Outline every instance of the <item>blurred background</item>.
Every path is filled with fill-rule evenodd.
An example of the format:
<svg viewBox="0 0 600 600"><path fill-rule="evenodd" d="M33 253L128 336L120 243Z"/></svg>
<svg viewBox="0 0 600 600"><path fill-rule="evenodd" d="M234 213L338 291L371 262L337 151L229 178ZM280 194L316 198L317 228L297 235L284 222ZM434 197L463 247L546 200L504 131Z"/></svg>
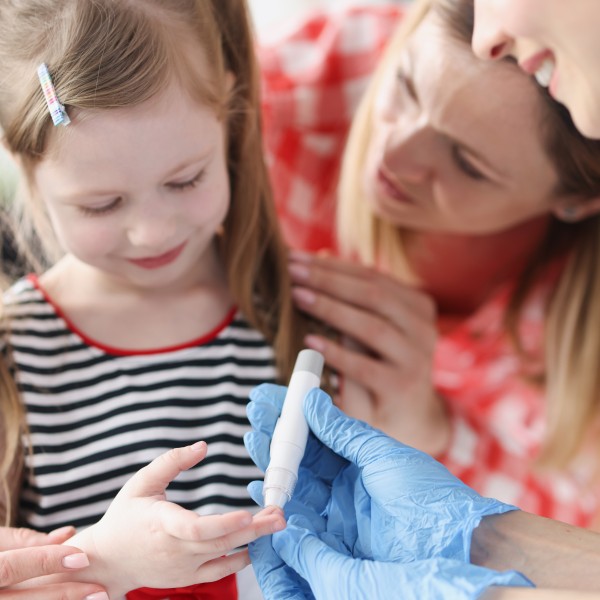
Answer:
<svg viewBox="0 0 600 600"><path fill-rule="evenodd" d="M401 4L409 4L410 0L248 0L253 14L258 36L267 40L269 36L276 35L288 28L293 26L308 13L317 10L340 10L350 6L365 5L388 4L392 3Z"/></svg>

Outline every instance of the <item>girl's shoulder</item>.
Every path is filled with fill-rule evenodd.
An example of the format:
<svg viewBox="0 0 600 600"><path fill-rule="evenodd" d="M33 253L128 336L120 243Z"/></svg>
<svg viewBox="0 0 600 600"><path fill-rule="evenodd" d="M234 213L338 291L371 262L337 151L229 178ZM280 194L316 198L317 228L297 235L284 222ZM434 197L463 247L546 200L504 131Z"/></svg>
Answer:
<svg viewBox="0 0 600 600"><path fill-rule="evenodd" d="M44 301L44 295L36 284L37 278L33 275L27 275L13 283L3 294L3 304L6 309L10 310L21 305L28 304L33 302L38 303Z"/></svg>
<svg viewBox="0 0 600 600"><path fill-rule="evenodd" d="M2 316L9 329L13 329L17 326L25 326L29 324L39 323L46 327L60 318L38 284L36 276L30 275L18 280L4 292L2 300Z"/></svg>

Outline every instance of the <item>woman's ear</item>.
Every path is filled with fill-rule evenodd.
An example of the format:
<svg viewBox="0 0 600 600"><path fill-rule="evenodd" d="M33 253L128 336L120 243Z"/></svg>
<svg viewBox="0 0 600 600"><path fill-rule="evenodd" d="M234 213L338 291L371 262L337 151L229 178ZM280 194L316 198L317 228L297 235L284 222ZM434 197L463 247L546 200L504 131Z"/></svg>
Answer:
<svg viewBox="0 0 600 600"><path fill-rule="evenodd" d="M552 210L553 214L560 220L571 223L578 222L600 213L600 196L589 198L569 198L556 204Z"/></svg>

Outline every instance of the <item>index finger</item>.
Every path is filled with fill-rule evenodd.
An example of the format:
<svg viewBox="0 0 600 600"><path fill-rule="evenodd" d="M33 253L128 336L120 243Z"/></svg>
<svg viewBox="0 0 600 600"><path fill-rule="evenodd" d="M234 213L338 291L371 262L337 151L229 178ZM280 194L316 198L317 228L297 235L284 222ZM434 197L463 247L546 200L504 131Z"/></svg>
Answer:
<svg viewBox="0 0 600 600"><path fill-rule="evenodd" d="M371 266L367 266L333 257L321 257L303 253L294 252L290 254L291 265L303 265L308 269L306 285L353 305L377 308L384 315L391 319L395 315L398 299L401 298L404 305L415 318L432 319L435 313L434 305L429 296L417 288Z"/></svg>
<svg viewBox="0 0 600 600"><path fill-rule="evenodd" d="M18 549L0 552L0 587L6 587L41 576L72 571L74 567L69 567L69 561L82 568L89 564L86 555L76 548L59 545L52 545ZM75 556L75 558L63 562L67 556Z"/></svg>

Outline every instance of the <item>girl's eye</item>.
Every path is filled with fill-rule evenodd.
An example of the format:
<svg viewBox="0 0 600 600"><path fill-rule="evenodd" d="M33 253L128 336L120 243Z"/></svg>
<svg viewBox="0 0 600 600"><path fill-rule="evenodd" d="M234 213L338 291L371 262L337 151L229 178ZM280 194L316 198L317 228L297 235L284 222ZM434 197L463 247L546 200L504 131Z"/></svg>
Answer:
<svg viewBox="0 0 600 600"><path fill-rule="evenodd" d="M201 182L205 175L205 171L203 170L191 179L183 182L175 182L167 184L167 188L168 187L174 190L183 191L181 190L191 189L195 188L197 184Z"/></svg>
<svg viewBox="0 0 600 600"><path fill-rule="evenodd" d="M79 210L85 215L92 216L99 216L107 214L111 212L117 208L121 204L122 198L118 197L113 200L107 204L100 206L95 207L89 206L78 206Z"/></svg>
<svg viewBox="0 0 600 600"><path fill-rule="evenodd" d="M460 150L458 146L454 145L452 149L452 154L455 162L459 169L470 178L478 181L485 180L486 178L483 173L470 163L463 155Z"/></svg>

